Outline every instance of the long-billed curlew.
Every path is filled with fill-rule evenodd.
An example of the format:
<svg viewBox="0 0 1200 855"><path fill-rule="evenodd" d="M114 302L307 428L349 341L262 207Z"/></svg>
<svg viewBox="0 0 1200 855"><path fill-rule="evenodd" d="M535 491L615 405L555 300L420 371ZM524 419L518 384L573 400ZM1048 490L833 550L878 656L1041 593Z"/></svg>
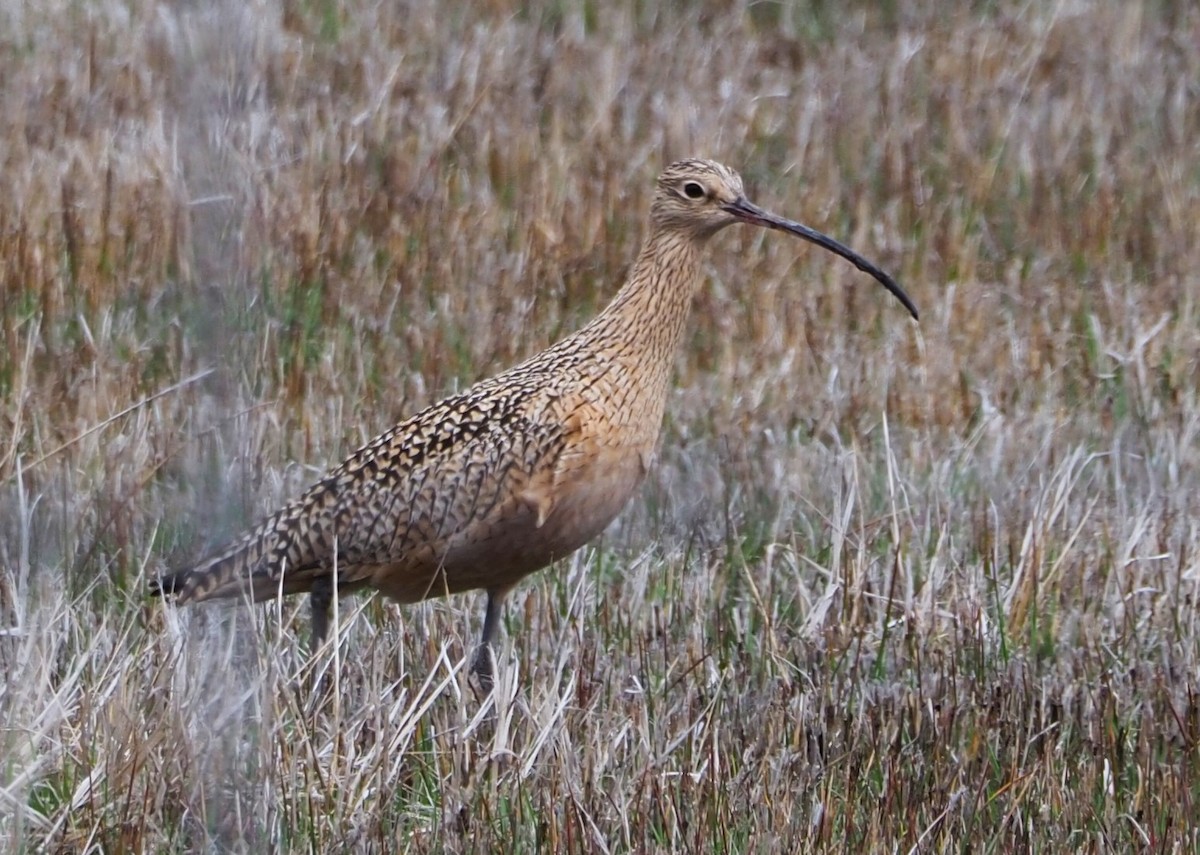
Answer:
<svg viewBox="0 0 1200 855"><path fill-rule="evenodd" d="M658 179L643 245L626 283L609 305L584 328L517 366L431 406L367 443L298 498L207 560L160 580L154 591L186 602L247 595L256 601L299 592L311 592L314 649L326 636L332 595L371 587L403 603L476 589L487 590L486 613L474 669L486 684L493 673L491 652L505 596L521 578L573 552L600 533L622 509L648 470L660 432L670 371L700 275L701 251L709 237L739 221L791 233L840 255L874 277L917 318L916 307L893 279L850 249L818 232L765 211L746 200L739 174L711 160L685 160L672 164Z"/></svg>

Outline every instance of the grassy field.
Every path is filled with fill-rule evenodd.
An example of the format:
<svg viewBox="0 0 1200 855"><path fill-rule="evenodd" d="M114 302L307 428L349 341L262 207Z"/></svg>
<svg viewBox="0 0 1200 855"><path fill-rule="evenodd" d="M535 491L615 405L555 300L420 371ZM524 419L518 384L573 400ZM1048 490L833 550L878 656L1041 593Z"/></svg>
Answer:
<svg viewBox="0 0 1200 855"><path fill-rule="evenodd" d="M826 852L1200 852L1200 7L1190 2L712 2L544 0L537 2L6 2L0 10L0 822L4 851ZM342 601L338 649L307 662L304 602L173 608L144 596L149 578L197 557L301 489L360 443L430 401L508 366L583 324L615 291L636 251L655 175L672 159L711 156L742 170L752 200L842 239L898 277L923 312L918 325L874 282L837 258L781 235L734 227L714 241L669 405L659 464L636 500L599 542L524 583L510 599L496 696L479 698L463 668L481 624L482 594L404 607L366 597ZM333 686L324 706L303 689L319 677Z"/></svg>

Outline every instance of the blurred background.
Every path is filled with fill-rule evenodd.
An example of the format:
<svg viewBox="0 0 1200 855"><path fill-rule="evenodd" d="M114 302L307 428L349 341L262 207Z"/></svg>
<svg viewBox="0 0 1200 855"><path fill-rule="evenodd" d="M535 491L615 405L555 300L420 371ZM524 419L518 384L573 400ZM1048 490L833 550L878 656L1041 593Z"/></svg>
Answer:
<svg viewBox="0 0 1200 855"><path fill-rule="evenodd" d="M1180 850L1200 844L1190 822L1200 785L1196 602L1200 544L1200 8L1191 2L634 2L52 2L0 3L0 670L0 839L22 849L330 849L654 851L1063 847ZM741 171L752 201L838 238L895 275L922 310L918 325L872 280L837 258L779 234L732 228L714 241L669 405L658 470L601 542L526 582L511 600L502 666L512 677L493 704L472 697L459 670L481 610L473 595L402 608L377 600L344 600L345 660L319 665L339 681L332 710L290 690L307 668L294 605L173 609L144 599L148 579L196 558L295 494L360 444L426 404L507 367L580 327L616 292L636 251L656 174L681 156L713 157Z"/></svg>

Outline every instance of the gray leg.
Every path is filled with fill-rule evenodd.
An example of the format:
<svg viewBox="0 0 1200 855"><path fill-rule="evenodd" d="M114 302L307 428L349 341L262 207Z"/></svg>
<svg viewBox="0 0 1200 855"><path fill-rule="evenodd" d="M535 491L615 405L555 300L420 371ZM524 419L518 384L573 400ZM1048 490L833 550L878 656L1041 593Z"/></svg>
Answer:
<svg viewBox="0 0 1200 855"><path fill-rule="evenodd" d="M503 609L504 600L509 588L489 590L481 640L472 669L479 679L484 688L490 688L493 682L494 654L494 643Z"/></svg>
<svg viewBox="0 0 1200 855"><path fill-rule="evenodd" d="M310 595L310 602L312 614L312 632L310 646L310 654L315 653L326 638L328 631L330 613L333 595L333 584L331 578L322 576L314 579Z"/></svg>

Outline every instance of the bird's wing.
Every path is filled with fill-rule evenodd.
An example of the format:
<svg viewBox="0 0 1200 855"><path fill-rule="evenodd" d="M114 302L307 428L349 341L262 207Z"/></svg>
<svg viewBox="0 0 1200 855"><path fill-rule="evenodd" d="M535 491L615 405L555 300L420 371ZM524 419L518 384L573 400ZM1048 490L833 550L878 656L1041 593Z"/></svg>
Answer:
<svg viewBox="0 0 1200 855"><path fill-rule="evenodd" d="M332 574L335 552L340 586L352 588L366 583L371 567L402 563L419 550L436 553L448 542L474 525L484 525L519 502L530 500L566 445L567 426L529 413L522 396L486 394L487 388L446 399L387 431L358 450L300 496L241 537L197 565L160 580L157 593L173 593L182 602L249 594L255 599L310 590L314 579Z"/></svg>

